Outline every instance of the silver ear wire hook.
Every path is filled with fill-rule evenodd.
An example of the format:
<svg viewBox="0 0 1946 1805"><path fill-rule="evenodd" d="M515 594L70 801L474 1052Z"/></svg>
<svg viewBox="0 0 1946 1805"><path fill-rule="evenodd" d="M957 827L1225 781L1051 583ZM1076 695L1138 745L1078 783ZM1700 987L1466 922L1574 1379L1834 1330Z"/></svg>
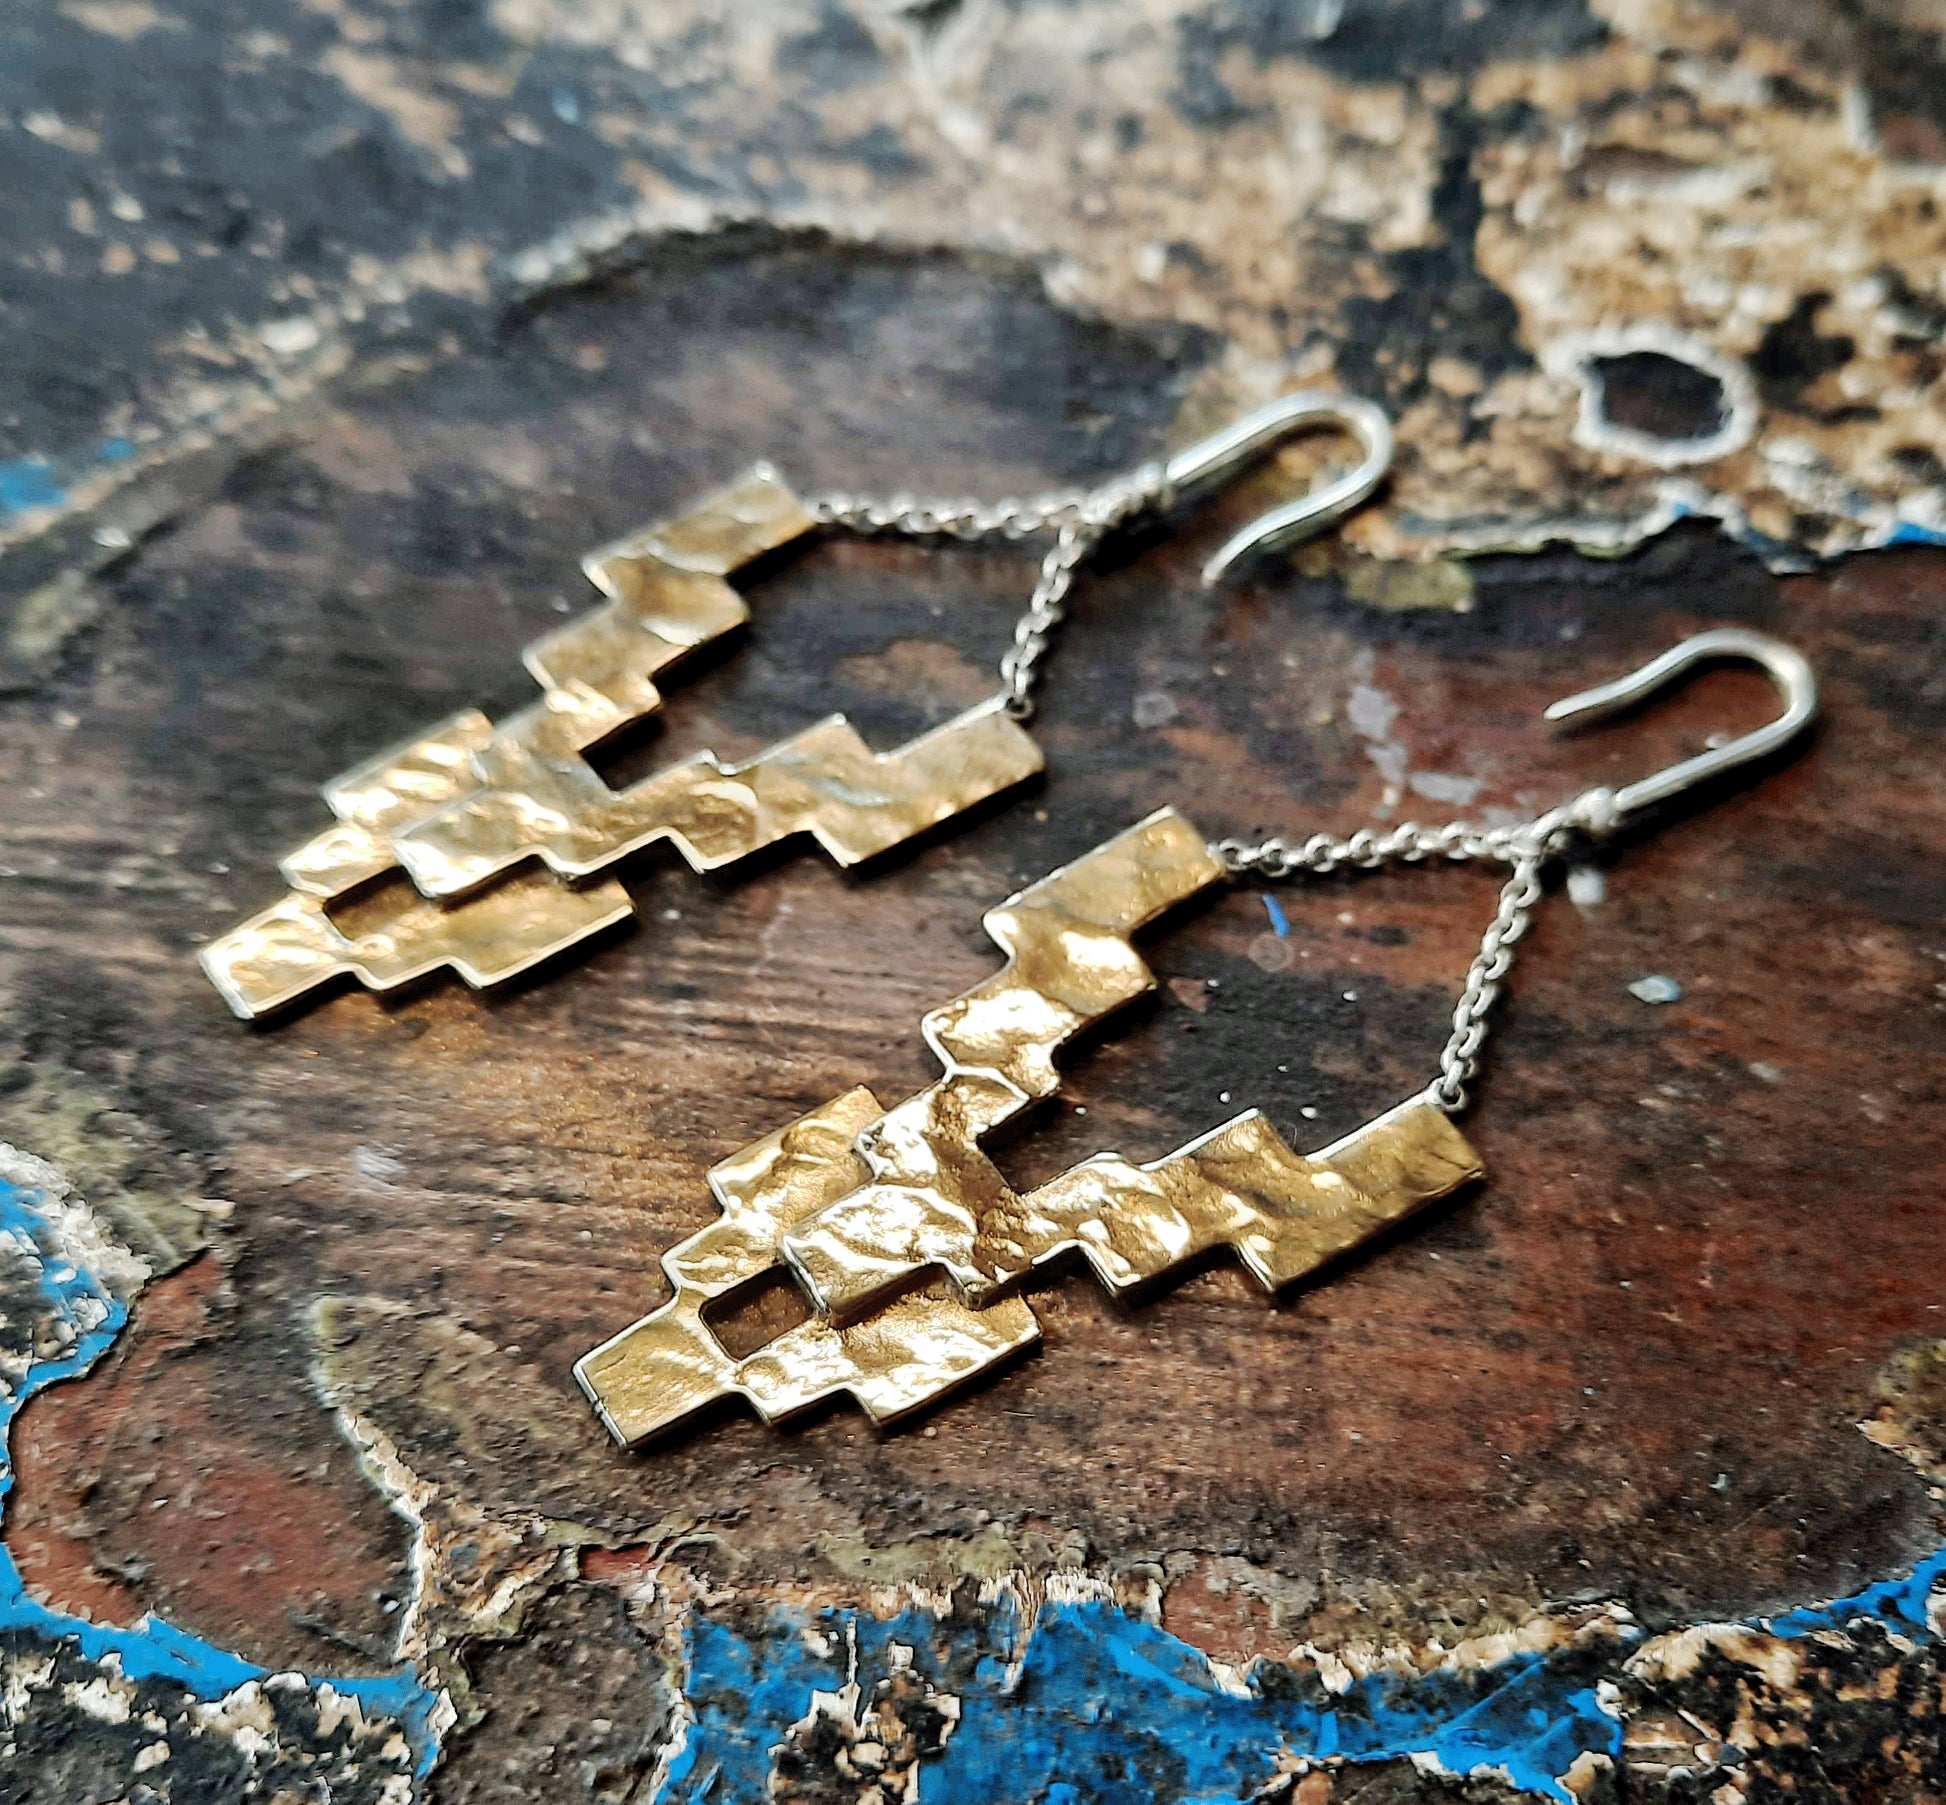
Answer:
<svg viewBox="0 0 1946 1805"><path fill-rule="evenodd" d="M1258 874L1271 879L1434 860L1486 860L1509 866L1495 915L1470 966L1428 1100L1451 1114L1465 1107L1489 1027L1490 1015L1514 961L1515 950L1544 894L1543 868L1572 849L1578 837L1599 838L1622 824L1630 815L1723 773L1782 749L1815 719L1819 705L1816 679L1806 660L1788 644L1742 628L1718 628L1695 635L1622 678L1558 701L1543 712L1549 721L1606 719L1653 697L1699 664L1727 659L1753 663L1767 674L1785 706L1764 726L1618 790L1596 787L1524 823L1478 826L1456 821L1434 829L1410 822L1363 828L1342 839L1321 832L1300 843L1275 837L1256 842L1221 840L1210 849L1232 875Z"/></svg>
<svg viewBox="0 0 1946 1805"><path fill-rule="evenodd" d="M1766 673L1785 705L1783 712L1764 726L1615 791L1592 791L1576 805L1582 824L1601 831L1636 812L1782 748L1813 721L1818 711L1817 681L1807 661L1790 645L1750 630L1728 627L1695 634L1626 676L1553 703L1543 713L1547 721L1606 719L1643 703L1700 664L1734 660L1753 663Z"/></svg>
<svg viewBox="0 0 1946 1805"><path fill-rule="evenodd" d="M1011 497L991 505L974 501L920 500L904 493L882 500L845 492L812 498L805 506L815 521L857 532L923 538L944 535L971 542L995 536L1014 540L1045 531L1054 533L1027 608L1015 623L1012 644L1001 663L1005 711L1017 721L1032 718L1038 669L1063 618L1076 571L1094 555L1106 536L1130 521L1169 508L1178 498L1219 486L1291 434L1313 424L1336 425L1360 442L1365 454L1362 463L1340 478L1262 516L1229 540L1203 568L1206 586L1253 549L1286 545L1337 522L1373 493L1389 469L1394 447L1390 424L1379 407L1360 399L1307 390L1274 400L1163 463L1152 461L1089 490L1067 489L1026 502Z"/></svg>
<svg viewBox="0 0 1946 1805"><path fill-rule="evenodd" d="M1233 535L1205 564L1201 577L1206 586L1215 584L1232 566L1253 552L1279 549L1330 527L1366 500L1382 482L1392 462L1394 441L1390 423L1381 409L1367 400L1316 391L1302 391L1278 398L1171 458L1164 469L1169 490L1178 497L1222 485L1301 428L1318 424L1337 425L1358 441L1365 453L1361 463L1338 479L1264 514Z"/></svg>

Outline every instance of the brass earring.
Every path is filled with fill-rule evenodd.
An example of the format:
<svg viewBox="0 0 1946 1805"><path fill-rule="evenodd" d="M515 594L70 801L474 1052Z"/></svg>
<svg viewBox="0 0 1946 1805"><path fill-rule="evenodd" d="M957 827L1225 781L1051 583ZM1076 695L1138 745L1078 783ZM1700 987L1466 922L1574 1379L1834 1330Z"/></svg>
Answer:
<svg viewBox="0 0 1946 1805"><path fill-rule="evenodd" d="M1770 676L1785 706L1769 725L1619 790L1598 788L1519 826L1388 827L1302 841L1208 842L1175 810L1166 808L988 912L984 926L1008 959L1001 973L923 1018L922 1030L944 1076L891 1110L854 1089L721 1163L709 1176L722 1216L663 1256L673 1299L583 1357L575 1375L614 1437L633 1445L728 1397L742 1397L770 1422L842 1393L883 1423L928 1403L1038 1339L1038 1322L1017 1291L1032 1274L1079 1259L1116 1295L1164 1279L1207 1251L1227 1247L1266 1291L1282 1288L1484 1173L1480 1159L1452 1119L1465 1110L1494 1007L1543 889L1543 870L1576 844L1605 839L1660 802L1784 748L1816 718L1817 682L1793 648L1739 628L1696 635L1628 676L1553 705L1548 719L1598 719L1638 704L1705 661L1753 661ZM1068 1040L1155 987L1131 936L1165 911L1225 881L1475 859L1509 867L1495 914L1465 980L1436 1078L1423 1090L1318 1153L1295 1153L1260 1111L1248 1110L1147 1166L1102 1152L1019 1196L982 1151L981 1138L1059 1088L1054 1056ZM777 1274L796 1280L818 1313L755 1353L734 1359L710 1330L711 1306Z"/></svg>
<svg viewBox="0 0 1946 1805"><path fill-rule="evenodd" d="M445 968L477 988L511 979L631 917L633 906L613 870L644 847L668 840L695 871L714 871L787 839L808 834L842 867L869 860L1039 773L1043 755L1027 731L1037 679L1077 571L1116 528L1222 483L1296 430L1323 423L1350 431L1364 452L1356 469L1244 528L1210 561L1209 580L1250 551L1288 544L1339 520L1375 490L1391 460L1391 432L1379 410L1364 402L1304 393L1273 403L1187 451L1094 488L990 505L834 496L803 502L764 464L675 517L583 560L604 604L525 647L522 659L542 694L499 724L468 708L324 786L334 822L279 862L288 893L200 950L201 966L237 1016L253 1020L293 1004L344 978L388 992ZM807 541L821 529L961 540L1053 534L1030 604L1017 623L997 694L898 749L874 753L842 714L829 717L735 766L706 753L615 791L584 755L661 708L659 685L688 654L744 624L749 610L727 579L758 558ZM350 931L333 918L333 906L397 874L409 879L382 919Z"/></svg>

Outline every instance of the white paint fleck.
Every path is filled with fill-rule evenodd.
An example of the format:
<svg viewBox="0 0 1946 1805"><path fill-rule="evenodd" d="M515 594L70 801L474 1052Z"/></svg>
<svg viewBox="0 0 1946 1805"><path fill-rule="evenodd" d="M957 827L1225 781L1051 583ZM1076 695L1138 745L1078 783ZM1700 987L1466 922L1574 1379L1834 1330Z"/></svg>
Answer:
<svg viewBox="0 0 1946 1805"><path fill-rule="evenodd" d="M1627 988L1630 994L1643 1003L1653 1005L1669 1004L1680 1000L1684 993L1682 985L1673 978L1664 974L1649 974L1628 984Z"/></svg>
<svg viewBox="0 0 1946 1805"><path fill-rule="evenodd" d="M1407 780L1408 787L1415 793L1428 799L1463 806L1471 805L1483 786L1480 780L1447 773L1431 772L1413 772Z"/></svg>
<svg viewBox="0 0 1946 1805"><path fill-rule="evenodd" d="M371 1183L390 1184L403 1176L406 1170L404 1162L388 1149L375 1145L363 1144L353 1149L351 1160L354 1173L361 1179Z"/></svg>
<svg viewBox="0 0 1946 1805"><path fill-rule="evenodd" d="M1605 874L1601 867L1586 862L1569 866L1565 886L1570 901L1578 908L1591 909L1599 906L1606 898Z"/></svg>
<svg viewBox="0 0 1946 1805"><path fill-rule="evenodd" d="M321 331L316 321L307 317L298 316L265 323L259 330L259 338L273 354L282 357L300 356L316 348L321 341Z"/></svg>
<svg viewBox="0 0 1946 1805"><path fill-rule="evenodd" d="M1347 705L1347 718L1355 731L1368 740L1382 743L1390 738L1392 727L1399 713L1399 706L1387 691L1374 685L1361 682L1353 686Z"/></svg>
<svg viewBox="0 0 1946 1805"><path fill-rule="evenodd" d="M127 1722L135 1692L133 1685L121 1679L117 1672L110 1670L84 1683L70 1684L65 1690L68 1702L83 1713L101 1722L119 1724Z"/></svg>

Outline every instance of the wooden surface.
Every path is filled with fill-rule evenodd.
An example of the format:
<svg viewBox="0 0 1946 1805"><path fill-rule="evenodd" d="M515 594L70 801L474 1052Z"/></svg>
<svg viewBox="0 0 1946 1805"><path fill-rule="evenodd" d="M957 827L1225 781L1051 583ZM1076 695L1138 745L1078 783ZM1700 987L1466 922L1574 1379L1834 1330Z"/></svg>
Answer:
<svg viewBox="0 0 1946 1805"><path fill-rule="evenodd" d="M1385 609L1329 558L1206 592L1194 572L1221 538L1281 489L1274 475L1128 543L1083 579L1044 691L1045 784L884 868L844 877L809 849L720 882L653 855L628 872L644 925L539 981L488 999L443 982L391 1004L350 993L259 1031L234 1023L194 966L195 945L275 894L274 857L321 824L324 778L461 705L524 699L517 647L587 601L578 555L767 456L799 486L999 493L1105 474L1180 442L1181 408L1224 358L1220 333L1070 311L1023 271L985 258L758 232L655 245L459 338L375 350L227 450L171 459L116 499L136 543L87 551L83 514L16 554L15 686L0 710L0 972L8 1002L0 1135L56 1163L157 1273L107 1362L22 1413L5 1537L30 1591L64 1610L127 1623L147 1609L271 1669L382 1673L410 1616L428 1675L463 1704L430 1796L482 1800L651 1797L682 1685L664 1668L682 1611L888 1607L878 1587L1090 1583L1221 1662L1462 1643L1617 1601L1650 1633L1848 1594L1935 1549L1938 1433L1925 1362L1946 1306L1936 1130L1946 1037L1941 553L1900 548L1785 578L1702 521L1611 561L1561 551L1471 561L1466 608ZM917 1017L995 968L978 917L998 898L1165 802L1214 835L1537 810L1592 782L1625 781L1765 717L1761 682L1713 674L1637 720L1572 740L1542 730L1541 706L1718 621L1781 634L1817 665L1827 712L1804 755L1602 858L1598 902L1552 894L1519 963L1468 1129L1487 1183L1323 1282L1274 1305L1223 1266L1128 1309L1074 1275L1036 1295L1043 1349L895 1436L841 1409L787 1434L735 1417L637 1456L610 1447L569 1379L572 1360L662 1297L657 1255L710 1217L709 1164L855 1083L900 1097L934 1076ZM1282 887L1288 937L1248 885L1151 943L1161 998L1075 1062L1059 1104L998 1152L1022 1185L1105 1146L1150 1159L1251 1103L1303 1148L1332 1139L1424 1083L1494 892L1483 873L1418 869ZM740 756L839 707L884 747L984 696L1034 568L1025 554L835 540L753 582L748 636L671 695L661 732L615 757L616 781L705 746ZM1739 1784L1806 1797L1936 1797L1937 1725L1908 1703L1880 1735L1811 1667L1760 1708L1808 1728L1814 1775L1773 1751ZM107 1733L74 1716L0 1797L119 1798ZM1431 1796L1447 1783L1392 1770L1339 1776L1337 1797ZM811 1742L778 1796L852 1799ZM1588 1784L1686 1799L1685 1780L1627 1762ZM1862 1652L1923 1692L1932 1656ZM1682 987L1665 1007L1630 994L1651 973Z"/></svg>

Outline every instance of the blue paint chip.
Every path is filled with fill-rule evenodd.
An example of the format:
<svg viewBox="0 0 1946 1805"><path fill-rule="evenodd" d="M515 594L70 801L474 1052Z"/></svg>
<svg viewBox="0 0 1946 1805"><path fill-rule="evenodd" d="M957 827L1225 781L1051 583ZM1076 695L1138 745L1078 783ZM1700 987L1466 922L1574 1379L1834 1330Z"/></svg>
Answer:
<svg viewBox="0 0 1946 1805"><path fill-rule="evenodd" d="M66 500L66 490L58 479L54 466L43 460L30 458L0 462L0 510L15 513L60 507Z"/></svg>
<svg viewBox="0 0 1946 1805"><path fill-rule="evenodd" d="M106 461L115 462L125 461L135 456L135 448L131 441L122 437L111 437L101 442L98 448L99 455Z"/></svg>
<svg viewBox="0 0 1946 1805"><path fill-rule="evenodd" d="M1453 1772L1498 1768L1520 1787L1568 1802L1558 1778L1583 1749L1616 1754L1621 1728L1598 1704L1588 1669L1603 1651L1518 1656L1485 1671L1361 1679L1337 1696L1282 1667L1263 1667L1246 1687L1225 1683L1203 1651L1108 1602L1050 1602L1028 1633L1007 1593L990 1605L945 1617L914 1608L884 1621L855 1611L773 1609L757 1622L700 1614L687 1631L688 1695L694 1716L683 1749L669 1767L663 1805L767 1798L775 1750L808 1711L813 1691L836 1692L855 1676L864 1694L902 1662L960 1702L960 1719L943 1752L922 1767L921 1797L978 1800L983 1805L1233 1805L1270 1781L1283 1754L1368 1761L1428 1755Z"/></svg>
<svg viewBox="0 0 1946 1805"><path fill-rule="evenodd" d="M1784 1638L1801 1638L1822 1630L1841 1630L1860 1618L1874 1620L1909 1639L1922 1642L1934 1640L1928 1614L1929 1601L1936 1591L1946 1591L1946 1547L1918 1564L1910 1574L1877 1583L1826 1604L1803 1607L1768 1620L1765 1626L1771 1633Z"/></svg>
<svg viewBox="0 0 1946 1805"><path fill-rule="evenodd" d="M1563 1778L1583 1754L1619 1758L1622 1724L1602 1706L1596 1682L1622 1662L1636 1638L1512 1656L1488 1669L1369 1676L1334 1694L1309 1670L1264 1664L1243 1685L1225 1678L1199 1649L1106 1601L1048 1603L1028 1629L1009 1593L988 1605L941 1614L913 1608L885 1621L854 1610L773 1608L760 1618L700 1613L686 1633L692 1721L659 1805L717 1805L768 1798L776 1751L811 1709L813 1692L836 1693L853 1679L868 1701L878 1680L906 1665L959 1702L960 1717L943 1751L920 1767L920 1797L1008 1805L1229 1805L1257 1795L1292 1757L1359 1762L1418 1757L1454 1774L1497 1772L1522 1791L1572 1805ZM1789 1638L1872 1618L1915 1640L1931 1640L1925 1609L1935 1586L1946 1586L1946 1548L1906 1576L1755 1626Z"/></svg>
<svg viewBox="0 0 1946 1805"><path fill-rule="evenodd" d="M1290 937L1290 926L1288 917L1275 896L1268 891L1260 892L1274 934L1281 939Z"/></svg>
<svg viewBox="0 0 1946 1805"><path fill-rule="evenodd" d="M1946 545L1946 533L1911 522L1900 521L1883 540L1882 544L1888 547L1914 544L1931 546Z"/></svg>

